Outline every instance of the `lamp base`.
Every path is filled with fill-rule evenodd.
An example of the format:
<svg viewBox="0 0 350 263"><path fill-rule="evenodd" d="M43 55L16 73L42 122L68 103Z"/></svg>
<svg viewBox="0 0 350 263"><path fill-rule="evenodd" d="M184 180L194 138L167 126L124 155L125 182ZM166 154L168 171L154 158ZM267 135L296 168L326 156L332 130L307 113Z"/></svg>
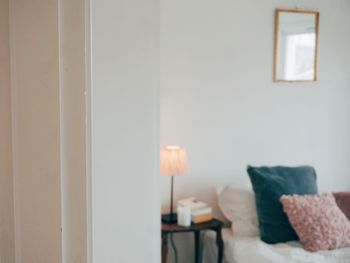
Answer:
<svg viewBox="0 0 350 263"><path fill-rule="evenodd" d="M177 214L173 213L174 214L168 214L162 215L162 217L161 218L163 223L171 224L176 223L177 223Z"/></svg>

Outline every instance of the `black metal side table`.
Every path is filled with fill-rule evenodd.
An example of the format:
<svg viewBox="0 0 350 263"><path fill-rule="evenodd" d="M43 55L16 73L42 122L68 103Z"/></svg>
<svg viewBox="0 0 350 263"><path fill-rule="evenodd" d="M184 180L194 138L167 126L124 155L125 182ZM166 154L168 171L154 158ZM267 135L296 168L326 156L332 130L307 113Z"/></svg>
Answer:
<svg viewBox="0 0 350 263"><path fill-rule="evenodd" d="M183 227L176 224L172 224L162 223L162 233L161 231L162 239L162 263L166 263L168 251L168 234L179 233L183 233L190 232L194 233L195 247L195 263L200 263L200 236L200 232L206 230L211 230L216 232L216 241L218 249L218 263L222 263L223 255L224 245L221 232L222 232L223 222L216 219L203 223L197 224L192 224L188 227Z"/></svg>

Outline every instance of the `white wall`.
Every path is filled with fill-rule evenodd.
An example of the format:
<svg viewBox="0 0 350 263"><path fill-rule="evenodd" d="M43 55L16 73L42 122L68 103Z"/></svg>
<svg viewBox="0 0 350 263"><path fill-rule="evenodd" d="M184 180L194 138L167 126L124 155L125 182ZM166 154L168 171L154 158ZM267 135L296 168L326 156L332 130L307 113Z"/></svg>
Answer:
<svg viewBox="0 0 350 263"><path fill-rule="evenodd" d="M177 198L196 196L214 205L216 201L213 186L219 183L236 183L247 181L246 168L247 164L260 165L291 165L310 164L317 168L320 190L329 191L349 189L350 149L350 37L348 25L350 24L350 0L295 1L267 0L220 0L216 1L200 0L161 0L161 145L172 144L179 144L188 150L189 162L189 176L175 178L175 191ZM272 83L274 15L275 8L294 8L297 2L300 8L319 10L321 14L319 68L319 82L310 84L276 84ZM169 193L169 178L163 178L161 182L163 197L163 212L168 207ZM185 253L188 261L193 255ZM181 262L188 262L182 258Z"/></svg>
<svg viewBox="0 0 350 263"><path fill-rule="evenodd" d="M61 226L60 149L59 59L58 10L58 0L36 0L32 1L20 0L12 0L11 5L11 40L12 82L13 106L12 104L14 128L13 132L14 140L14 176L16 261L18 263L56 263L61 262Z"/></svg>
<svg viewBox="0 0 350 263"><path fill-rule="evenodd" d="M157 0L92 0L91 10L92 32L92 176L92 190L93 262L103 263L118 262L131 262L155 263L160 261L160 218L158 157L159 147L159 111L158 80L159 76L158 49L159 8Z"/></svg>
<svg viewBox="0 0 350 263"><path fill-rule="evenodd" d="M12 162L12 147L11 142L12 138L11 133L11 109L10 70L9 30L9 12L8 0L0 0L0 59L1 63L0 76L0 263L10 263L14 262L14 223L13 200L13 185Z"/></svg>

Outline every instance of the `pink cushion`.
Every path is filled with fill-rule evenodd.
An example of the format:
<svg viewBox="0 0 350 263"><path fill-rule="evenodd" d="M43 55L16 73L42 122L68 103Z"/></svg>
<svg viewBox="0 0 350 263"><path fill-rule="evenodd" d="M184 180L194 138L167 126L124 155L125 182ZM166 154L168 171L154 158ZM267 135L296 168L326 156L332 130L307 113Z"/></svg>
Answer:
<svg viewBox="0 0 350 263"><path fill-rule="evenodd" d="M350 222L350 192L339 192L337 193L333 193L334 196L337 204L338 206L346 216Z"/></svg>
<svg viewBox="0 0 350 263"><path fill-rule="evenodd" d="M337 205L334 196L331 194L324 194L320 195L309 195L301 196L297 195L289 196L282 196L281 200L285 212L287 213L289 221L297 233L304 248L309 251L328 250L345 247L350 247L350 223Z"/></svg>

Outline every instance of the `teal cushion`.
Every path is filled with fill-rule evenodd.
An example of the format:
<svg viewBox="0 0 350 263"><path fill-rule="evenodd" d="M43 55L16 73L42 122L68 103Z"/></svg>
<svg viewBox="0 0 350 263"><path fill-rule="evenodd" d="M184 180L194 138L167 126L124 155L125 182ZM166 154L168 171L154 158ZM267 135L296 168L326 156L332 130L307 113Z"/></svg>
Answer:
<svg viewBox="0 0 350 263"><path fill-rule="evenodd" d="M314 168L309 166L297 167L254 167L248 166L247 172L248 172L255 194L261 240L267 243L272 244L294 240L298 240L298 236L290 224L280 201L280 197L284 195L299 194L297 195L318 194L316 179L316 173Z"/></svg>

